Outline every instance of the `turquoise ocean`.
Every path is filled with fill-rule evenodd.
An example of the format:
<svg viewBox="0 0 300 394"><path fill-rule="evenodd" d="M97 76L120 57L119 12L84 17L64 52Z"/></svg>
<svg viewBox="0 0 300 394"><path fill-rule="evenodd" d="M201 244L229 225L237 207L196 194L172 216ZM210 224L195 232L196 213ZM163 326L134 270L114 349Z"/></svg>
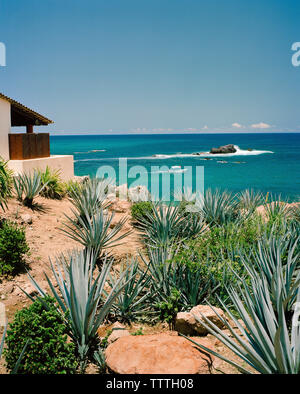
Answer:
<svg viewBox="0 0 300 394"><path fill-rule="evenodd" d="M192 178L196 176L196 166L203 166L204 172L204 187L217 188L236 192L249 188L266 193L270 193L292 201L300 201L300 133L287 133L231 134L196 134L146 135L71 135L51 136L51 154L67 154L74 155L74 165L75 175L86 175L95 176L99 167L104 166L111 166L115 171L117 184L119 177L119 158L127 158L128 171L134 166L143 166L149 176L145 185L151 190L151 174L158 174L152 182L159 182L164 173L169 172L172 190L172 178L176 173L189 174ZM208 153L212 147L217 147L227 144L235 144L237 151L234 155L212 155ZM132 182L137 183L137 176L128 179L129 186ZM196 152L205 152L200 157L192 154Z"/></svg>

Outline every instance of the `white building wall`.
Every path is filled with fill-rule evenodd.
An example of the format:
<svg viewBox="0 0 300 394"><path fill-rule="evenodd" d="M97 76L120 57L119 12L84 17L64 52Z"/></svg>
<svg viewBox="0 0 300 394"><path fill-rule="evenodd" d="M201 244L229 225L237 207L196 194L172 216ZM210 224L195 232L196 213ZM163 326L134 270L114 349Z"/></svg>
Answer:
<svg viewBox="0 0 300 394"><path fill-rule="evenodd" d="M48 167L53 170L58 170L63 181L68 181L74 178L74 164L73 155L53 155L46 158L41 158L21 160L10 160L8 163L8 167L13 170L15 175L26 173L32 173L36 169L43 171Z"/></svg>
<svg viewBox="0 0 300 394"><path fill-rule="evenodd" d="M6 160L10 159L9 158L9 145L8 134L10 133L11 123L11 111L10 109L11 107L9 102L5 100L0 98L0 156Z"/></svg>

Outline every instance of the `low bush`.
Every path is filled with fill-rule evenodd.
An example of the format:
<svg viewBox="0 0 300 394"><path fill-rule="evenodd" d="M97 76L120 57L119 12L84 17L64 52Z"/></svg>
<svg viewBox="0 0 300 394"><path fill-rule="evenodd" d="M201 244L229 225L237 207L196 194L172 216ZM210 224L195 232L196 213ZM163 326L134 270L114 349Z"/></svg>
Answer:
<svg viewBox="0 0 300 394"><path fill-rule="evenodd" d="M18 227L15 223L7 221L2 221L0 224L0 275L14 275L18 273L23 271L25 267L25 257L29 250L26 240L24 228Z"/></svg>
<svg viewBox="0 0 300 394"><path fill-rule="evenodd" d="M7 200L11 195L13 180L13 175L12 171L8 168L7 163L7 161L4 161L0 156L0 208L5 209Z"/></svg>
<svg viewBox="0 0 300 394"><path fill-rule="evenodd" d="M17 312L12 323L10 323L6 338L6 343L7 347L4 352L7 366L9 370L13 369L26 342L27 346L18 370L19 374L71 374L76 372L77 364L75 352L75 344L67 342L67 330L66 325L61 314L57 311L57 307L52 299L49 297L43 300L47 303L47 307L38 300L37 300L28 307Z"/></svg>
<svg viewBox="0 0 300 394"><path fill-rule="evenodd" d="M161 321L164 321L168 323L170 329L174 329L175 325L175 321L177 313L180 311L180 306L181 308L180 301L181 296L180 291L179 291L175 288L174 287L171 291L171 295L167 297L168 298L164 301L158 302L155 306L155 307L159 312L159 317Z"/></svg>
<svg viewBox="0 0 300 394"><path fill-rule="evenodd" d="M139 201L141 202L136 202L132 204L131 209L131 215L134 221L137 221L142 218L146 218L147 216L147 214L151 214L153 211L153 206L152 202L148 201Z"/></svg>
<svg viewBox="0 0 300 394"><path fill-rule="evenodd" d="M44 186L40 193L40 195L46 198L55 199L62 199L66 192L64 185L61 180L60 173L60 172L56 170L52 170L47 166L45 171L43 172L40 171L41 179L41 184Z"/></svg>
<svg viewBox="0 0 300 394"><path fill-rule="evenodd" d="M222 226L217 226L208 231L205 231L201 236L194 240L188 240L171 259L173 266L177 265L181 266L181 280L178 282L186 299L187 304L191 307L196 305L201 302L209 301L215 306L219 305L218 297L225 302L229 299L226 287L230 284L237 284L238 280L231 270L233 270L241 277L247 277L247 272L241 262L240 250L245 254L249 254L253 247L260 237L260 228L259 221L252 219L239 226L233 223ZM197 286L202 290L197 292Z"/></svg>

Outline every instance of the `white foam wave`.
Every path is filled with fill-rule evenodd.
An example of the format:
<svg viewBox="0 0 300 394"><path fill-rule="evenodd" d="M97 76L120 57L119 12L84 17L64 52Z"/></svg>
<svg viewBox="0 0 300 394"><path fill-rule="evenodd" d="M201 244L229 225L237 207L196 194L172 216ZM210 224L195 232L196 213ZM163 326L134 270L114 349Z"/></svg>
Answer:
<svg viewBox="0 0 300 394"><path fill-rule="evenodd" d="M104 149L99 149L95 150L83 151L78 152L74 152L74 154L86 154L98 152L106 152L106 150Z"/></svg>
<svg viewBox="0 0 300 394"><path fill-rule="evenodd" d="M209 152L200 152L199 154L193 153L187 153L165 154L156 154L151 156L131 157L126 158L128 160L159 160L175 158L187 158L185 157L200 159L198 160L203 160L203 158L217 158L224 157L247 156L254 156L264 154L272 154L275 152L264 150L243 150L238 147L240 146L235 145L236 153L218 154L213 154ZM96 161L112 161L122 159L126 157L112 157L110 158L96 158L92 159L92 158L87 159L75 160L75 162Z"/></svg>
<svg viewBox="0 0 300 394"><path fill-rule="evenodd" d="M274 153L275 152L264 150L243 150L238 147L240 146L235 145L236 152L234 153L213 154L209 152L201 152L198 154L193 153L191 154L183 154L181 153L169 155L163 154L157 154L150 157L148 158L161 159L165 159L177 157L193 157L197 158L206 157L222 157L243 156L252 156L257 155Z"/></svg>

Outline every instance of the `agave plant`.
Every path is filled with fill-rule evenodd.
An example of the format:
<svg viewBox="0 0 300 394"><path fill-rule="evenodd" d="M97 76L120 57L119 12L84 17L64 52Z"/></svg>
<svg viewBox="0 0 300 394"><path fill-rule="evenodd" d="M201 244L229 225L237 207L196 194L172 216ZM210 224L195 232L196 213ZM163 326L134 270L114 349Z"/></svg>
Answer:
<svg viewBox="0 0 300 394"><path fill-rule="evenodd" d="M267 197L264 203L264 209L267 220L269 222L272 224L281 222L286 221L289 215L289 205L284 201L282 201L281 196L276 196L270 195L270 201L268 197Z"/></svg>
<svg viewBox="0 0 300 394"><path fill-rule="evenodd" d="M218 339L242 360L256 371L263 374L300 374L300 324L299 320L300 312L300 292L298 292L296 307L293 315L291 329L284 313L284 307L282 297L279 297L277 308L278 312L274 310L274 305L272 303L268 285L263 278L252 287L253 293L244 282L242 288L237 291L232 288L228 290L229 295L234 305L239 318L243 321L245 328L240 324L239 319L223 304L224 309L232 320L240 332L235 331L226 319L222 318L212 306L211 307L227 329L230 331L232 338L225 333L203 315L202 316L202 324L206 327L208 331ZM243 373L252 373L249 369L198 343L188 338L187 338L201 349L218 357L234 366ZM196 320L200 320L198 316L195 315Z"/></svg>
<svg viewBox="0 0 300 394"><path fill-rule="evenodd" d="M127 261L126 267L122 267L121 274L125 268L126 273L123 280L127 283L114 301L111 312L113 317L119 321L131 324L131 322L138 320L143 316L151 314L151 305L148 301L149 299L153 299L154 295L150 290L150 282L151 278L148 274L148 270L142 270L137 259L135 258L130 263ZM118 280L116 276L109 275L108 281L110 288L113 288Z"/></svg>
<svg viewBox="0 0 300 394"><path fill-rule="evenodd" d="M287 235L279 237L273 236L259 240L256 246L253 250L250 258L251 262L248 262L249 258L240 253L242 262L253 281L257 281L257 273L260 273L265 279L268 286L271 299L276 311L279 299L285 313L286 314L291 311L298 294L300 283L300 254L296 249L299 241L299 237L291 242Z"/></svg>
<svg viewBox="0 0 300 394"><path fill-rule="evenodd" d="M8 168L7 164L8 162L3 160L0 156L0 208L5 209L7 200L11 195L12 185L13 179L13 175L12 171Z"/></svg>
<svg viewBox="0 0 300 394"><path fill-rule="evenodd" d="M142 254L140 257L147 269L150 280L149 285L151 294L155 294L155 299L159 301L167 302L168 297L172 296L172 292L175 288L180 294L179 304L185 311L203 302L217 287L213 280L213 276L206 275L204 279L200 268L175 259L178 247L175 244L173 248L155 248L149 247L148 254L148 261Z"/></svg>
<svg viewBox="0 0 300 394"><path fill-rule="evenodd" d="M114 213L109 214L105 214L102 208L97 211L97 213L91 216L87 210L83 210L83 214L73 210L74 218L65 215L68 220L69 221L64 223L65 228L61 229L68 237L78 242L87 249L91 249L96 256L101 256L103 249L110 247L117 246L119 241L120 241L130 234L130 230L118 236L118 234L127 220L126 218L121 219L112 229L111 227Z"/></svg>
<svg viewBox="0 0 300 394"><path fill-rule="evenodd" d="M234 195L226 191L221 192L221 191L217 189L213 192L211 189L207 189L204 194L197 197L196 205L198 205L199 209L202 213L204 218L208 225L215 225L220 226L232 222L236 222L244 218L241 212L238 208L238 202Z"/></svg>
<svg viewBox="0 0 300 394"><path fill-rule="evenodd" d="M192 212L188 212L183 215L183 220L180 222L179 227L180 228L179 233L183 240L184 239L190 239L198 237L204 232L208 229L206 223L202 214L197 211L194 212L190 211Z"/></svg>
<svg viewBox="0 0 300 394"><path fill-rule="evenodd" d="M23 201L23 197L24 189L23 183L19 177L14 177L13 180L14 188L16 196L18 201L22 202Z"/></svg>
<svg viewBox="0 0 300 394"><path fill-rule="evenodd" d="M121 275L109 292L104 295L104 287L106 283L113 263L113 259L105 259L101 270L97 276L95 270L96 257L91 251L73 251L67 258L64 256L57 257L53 263L50 259L52 273L55 279L56 284L45 274L49 286L54 297L58 303L60 310L70 330L70 335L77 346L82 373L85 369L88 357L93 357L97 360L101 359L101 355L99 355L99 344L97 331L109 312L116 298L127 284L124 278L127 274L126 269ZM39 298L43 303L43 298L46 297L46 293L28 273L31 281L39 293ZM128 280L132 279L130 276Z"/></svg>
<svg viewBox="0 0 300 394"><path fill-rule="evenodd" d="M264 200L263 198L263 194L259 192L256 192L252 189L248 189L239 193L238 198L239 203L239 207L247 211L254 212L259 206L263 204Z"/></svg>
<svg viewBox="0 0 300 394"><path fill-rule="evenodd" d="M179 212L179 207L170 205L166 206L161 203L155 204L152 212L146 212L144 217L142 217L137 220L138 224L137 225L145 241L145 243L154 247L165 248L172 244L180 236L182 241L184 237L182 231L186 228L183 225L183 215Z"/></svg>
<svg viewBox="0 0 300 394"><path fill-rule="evenodd" d="M174 287L174 277L173 268L172 264L167 263L172 259L172 257L174 254L173 249L174 245L169 245L168 247L154 248L148 245L148 260L144 255L140 254L141 261L147 266L148 271L151 278L151 282L150 284L154 293L157 294L157 297L163 300L166 300L166 297L170 296Z"/></svg>
<svg viewBox="0 0 300 394"><path fill-rule="evenodd" d="M94 179L90 179L79 187L70 187L68 195L69 193L70 200L82 219L86 216L86 212L91 216L97 212L101 208L107 208L109 204L108 203L104 204L104 202L107 196L107 191L111 181L104 179L92 178Z"/></svg>
<svg viewBox="0 0 300 394"><path fill-rule="evenodd" d="M24 173L15 178L14 183L18 199L22 200L24 205L28 207L33 208L34 206L33 201L36 196L38 196L47 185L46 181L43 185L40 172L36 170L32 174ZM24 193L24 198L22 197Z"/></svg>
<svg viewBox="0 0 300 394"><path fill-rule="evenodd" d="M298 203L296 204L292 207L290 211L291 211L291 215L293 220L295 220L298 224L300 221L300 203Z"/></svg>
<svg viewBox="0 0 300 394"><path fill-rule="evenodd" d="M218 300L222 307L238 329L238 333L234 330L228 320L223 319L212 306L211 306L219 318L230 332L232 338L203 316L204 321L203 325L224 344L245 362L258 372L266 374L282 373L286 374L295 373L300 373L300 335L299 322L295 323L300 314L300 292L299 255L295 255L295 245L291 245L284 239L280 241L269 242L265 247L259 246L258 251L254 252L254 262L243 257L241 260L250 275L250 284L237 276L241 284L235 288L231 285L226 288L235 313L218 297ZM237 367L241 372L250 373L244 366L230 360L212 350L198 344L199 347ZM285 249L286 257L284 262L281 255ZM292 306L297 307L291 316ZM242 325L239 319L245 324Z"/></svg>

